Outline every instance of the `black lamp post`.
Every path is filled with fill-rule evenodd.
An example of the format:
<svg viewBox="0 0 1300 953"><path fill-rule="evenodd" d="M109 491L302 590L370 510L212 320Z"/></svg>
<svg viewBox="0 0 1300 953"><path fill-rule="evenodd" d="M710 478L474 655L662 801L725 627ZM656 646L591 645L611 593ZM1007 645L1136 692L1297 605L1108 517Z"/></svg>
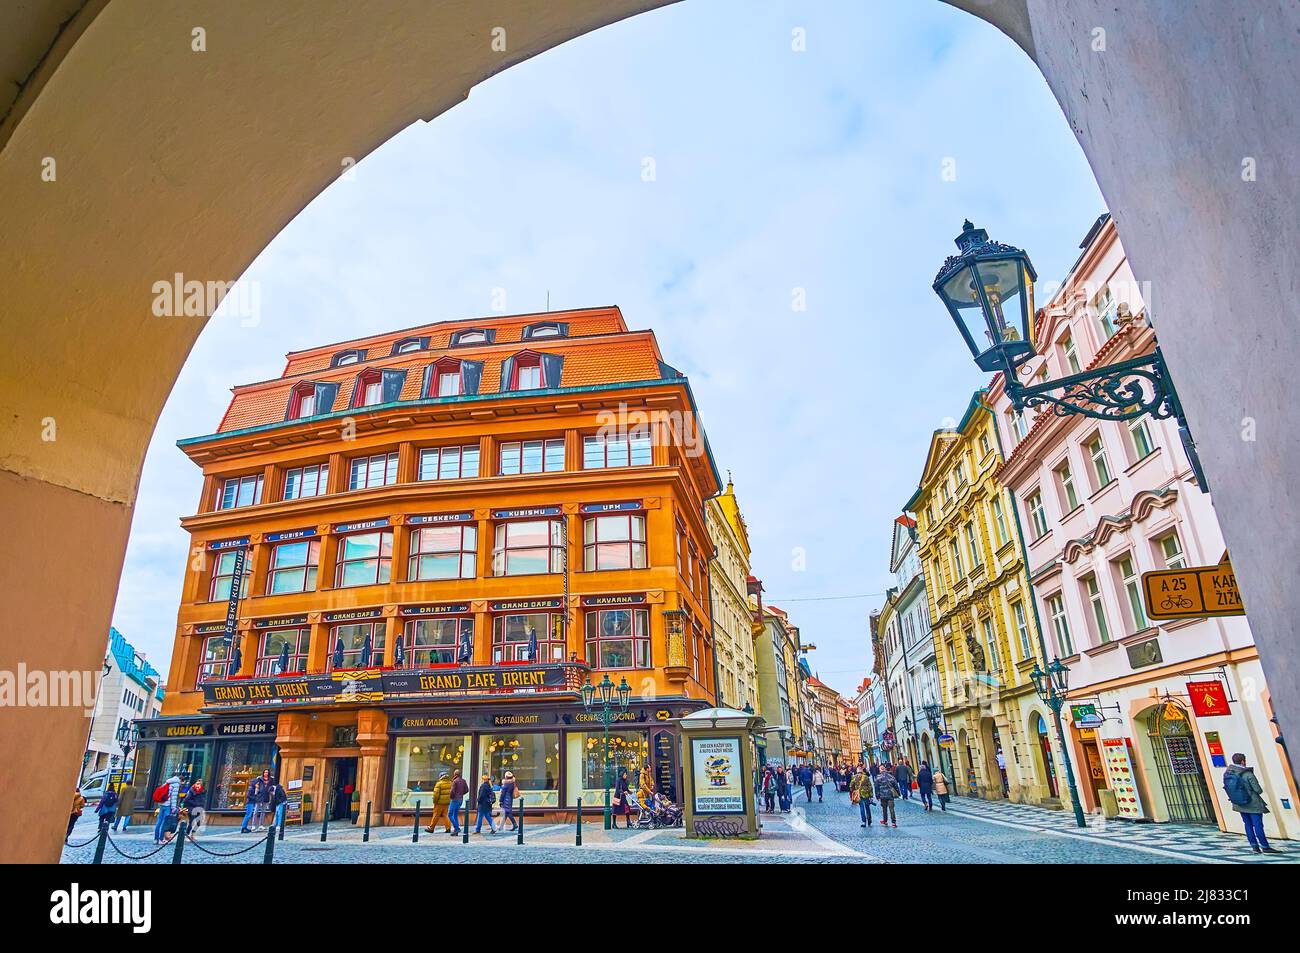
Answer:
<svg viewBox="0 0 1300 953"><path fill-rule="evenodd" d="M604 826L607 831L612 828L612 819L610 789L611 783L609 757L609 728L618 710L626 710L630 701L631 689L624 676L616 688L606 673L601 683L594 685L589 682L584 683L581 689L583 708L588 712L596 711L600 716L604 730L604 739L602 760L604 784ZM597 694L599 697L599 707L595 707Z"/></svg>
<svg viewBox="0 0 1300 953"><path fill-rule="evenodd" d="M1060 713L1065 701L1065 695L1068 685L1068 668L1055 656L1044 671L1036 661L1030 675L1037 693L1053 712L1055 728L1065 767L1068 786L1077 827L1086 828L1086 821L1077 790L1072 764L1068 755Z"/></svg>
<svg viewBox="0 0 1300 953"><path fill-rule="evenodd" d="M931 286L948 310L980 370L1003 373L1006 392L1016 410L1049 405L1057 416L1079 414L1101 420L1130 420L1148 413L1157 419L1176 418L1186 454L1202 490L1208 489L1182 408L1159 347L1150 355L1133 358L1035 385L1020 384L1019 369L1036 355L1034 336L1035 307L1032 287L1037 275L1024 250L989 239L986 230L976 228L967 220L955 241L960 253L947 258Z"/></svg>
<svg viewBox="0 0 1300 953"><path fill-rule="evenodd" d="M138 740L140 731L139 725L134 721L120 723L115 734L116 740L122 752L122 775L125 775L127 761L130 753ZM120 795L122 781L118 781L118 794ZM110 771L110 781L112 775Z"/></svg>
<svg viewBox="0 0 1300 953"><path fill-rule="evenodd" d="M938 753L940 768L949 780L952 790L956 790L956 783L953 777L950 756L946 769L944 768L945 750L939 739L939 730L941 722L942 708L938 703L932 702L924 705L924 710Z"/></svg>

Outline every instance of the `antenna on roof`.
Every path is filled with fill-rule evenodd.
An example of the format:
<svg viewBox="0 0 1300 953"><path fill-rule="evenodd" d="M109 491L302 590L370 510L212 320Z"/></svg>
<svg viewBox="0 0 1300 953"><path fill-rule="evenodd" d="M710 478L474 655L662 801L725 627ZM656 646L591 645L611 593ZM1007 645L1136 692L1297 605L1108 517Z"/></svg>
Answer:
<svg viewBox="0 0 1300 953"><path fill-rule="evenodd" d="M546 312L550 312L550 293L548 288L546 295Z"/></svg>

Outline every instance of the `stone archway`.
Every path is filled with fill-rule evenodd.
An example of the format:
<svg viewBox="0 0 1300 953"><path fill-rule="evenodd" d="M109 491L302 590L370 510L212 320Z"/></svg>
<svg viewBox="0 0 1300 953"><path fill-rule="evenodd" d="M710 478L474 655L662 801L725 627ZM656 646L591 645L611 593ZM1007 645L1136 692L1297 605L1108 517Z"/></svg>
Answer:
<svg viewBox="0 0 1300 953"><path fill-rule="evenodd" d="M344 169L415 120L433 118L466 97L474 83L582 33L663 4L665 0L452 0L368 6L337 0L147 5L114 0L40 1L0 10L0 61L10 82L0 94L0 277L5 290L3 400L0 422L0 522L15 558L0 568L0 584L14 618L42 618L42 626L15 627L0 649L0 671L97 672L114 600L143 456L161 408L205 318L152 314L153 283L176 274L204 282L232 282L279 230ZM1158 290L1152 313L1197 438L1284 726L1300 723L1299 660L1287 640L1300 595L1274 567L1300 563L1300 536L1251 533L1251 519L1264 512L1285 526L1297 522L1289 475L1300 469L1300 442L1289 438L1288 408L1300 405L1300 379L1290 372L1300 210L1300 108L1293 97L1259 97L1240 109L1252 89L1294 88L1300 81L1292 44L1300 12L1279 0L1247 16L1223 17L1212 0L1167 6L1102 4L1094 0L946 0L996 25L1038 64L1076 133L1124 235L1134 270ZM72 776L85 734L80 707L11 710L0 725L0 757L7 763L66 763ZM0 777L0 799L12 807L0 825L5 860L56 858L61 809L50 798L38 803L12 772ZM225 56L203 58L191 39L201 25L207 47L224 43ZM504 53L490 43L497 24L508 31ZM57 545L74 533L80 547Z"/></svg>

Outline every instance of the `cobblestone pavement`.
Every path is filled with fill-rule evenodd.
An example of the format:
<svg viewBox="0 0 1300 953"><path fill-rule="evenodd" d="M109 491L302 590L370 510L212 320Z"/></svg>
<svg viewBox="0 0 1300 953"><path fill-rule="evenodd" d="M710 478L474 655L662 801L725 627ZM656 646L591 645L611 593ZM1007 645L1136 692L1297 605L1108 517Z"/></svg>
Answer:
<svg viewBox="0 0 1300 953"><path fill-rule="evenodd" d="M1006 803L956 799L946 812L924 812L916 799L898 802L899 828L876 824L864 830L857 811L845 794L827 792L824 804L797 799L790 815L760 815L764 835L758 840L687 839L682 830L602 830L599 817L583 825L583 847L575 847L573 824L529 823L522 847L512 833L472 836L466 846L459 836L421 833L419 843L411 843L411 828L376 828L364 844L360 828L331 826L327 842L321 843L319 827L291 827L275 850L275 863L880 863L1120 863L1293 862L1300 853L1281 843L1279 855L1254 855L1243 838L1204 828L1175 825L1132 825L1111 821L1079 831L1069 813ZM183 863L261 863L264 849L263 835L241 835L232 828L214 828L184 850ZM172 846L139 861L126 860L119 851L139 858L154 851L150 827L140 826L112 838L104 863L171 863ZM94 854L94 820L87 815L72 833L75 846L64 849L63 863L89 863Z"/></svg>

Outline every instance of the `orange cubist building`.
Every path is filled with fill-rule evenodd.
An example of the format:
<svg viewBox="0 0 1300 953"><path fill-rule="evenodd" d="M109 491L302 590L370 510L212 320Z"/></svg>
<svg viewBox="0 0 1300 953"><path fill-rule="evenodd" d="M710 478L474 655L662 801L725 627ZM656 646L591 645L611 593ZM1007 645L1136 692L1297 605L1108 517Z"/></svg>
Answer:
<svg viewBox="0 0 1300 953"><path fill-rule="evenodd" d="M428 814L438 779L459 770L473 789L484 773L496 784L510 771L528 810L557 815L602 802L606 783L603 720L581 704L583 684L626 680L629 696L610 730L609 777L626 772L634 791L645 773L658 791L679 798L676 719L715 700L704 502L721 487L686 377L663 361L652 331L631 331L613 307L437 323L292 353L279 379L239 386L216 433L178 442L204 473L198 512L181 520L191 539L163 717L142 723L135 778L146 792L176 773L206 780L210 818L241 818L252 780L269 769L290 792L290 820L349 819L366 813L393 824L417 808Z"/></svg>

